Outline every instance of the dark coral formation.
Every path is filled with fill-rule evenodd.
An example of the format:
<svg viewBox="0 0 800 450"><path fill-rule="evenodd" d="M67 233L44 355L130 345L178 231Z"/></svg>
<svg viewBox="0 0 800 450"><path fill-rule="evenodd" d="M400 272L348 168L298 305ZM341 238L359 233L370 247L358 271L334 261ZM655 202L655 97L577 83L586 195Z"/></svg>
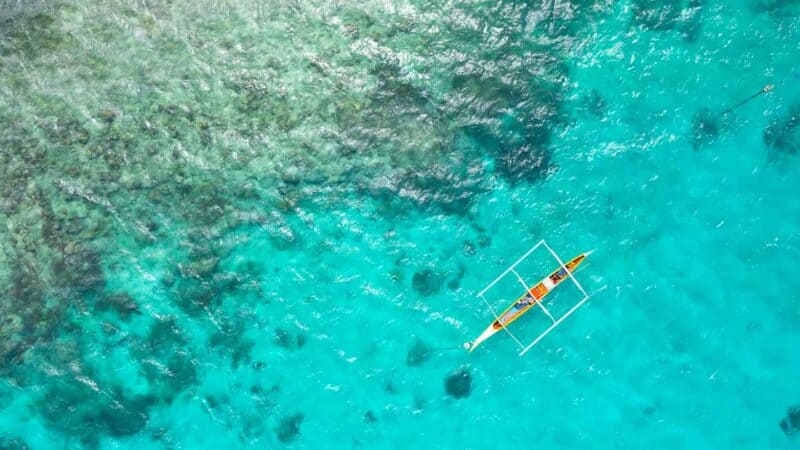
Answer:
<svg viewBox="0 0 800 450"><path fill-rule="evenodd" d="M538 181L547 176L551 169L549 152L547 148L550 138L550 131L545 127L542 120L534 120L523 125L521 121L527 119L515 117L509 124L496 128L480 125L470 125L462 130L464 137L479 148L485 149L494 158L494 169L496 173L512 184L527 181ZM555 119L555 112L551 118Z"/></svg>
<svg viewBox="0 0 800 450"><path fill-rule="evenodd" d="M592 116L598 118L602 118L605 114L608 107L608 103L596 89L592 89L582 99L583 108Z"/></svg>
<svg viewBox="0 0 800 450"><path fill-rule="evenodd" d="M439 292L444 281L442 275L431 269L426 268L415 273L412 279L412 286L415 292L419 295L425 297L437 294Z"/></svg>
<svg viewBox="0 0 800 450"><path fill-rule="evenodd" d="M800 103L794 103L788 114L771 122L763 132L763 139L769 150L769 156L770 160L775 160L785 156L797 154L800 150Z"/></svg>
<svg viewBox="0 0 800 450"><path fill-rule="evenodd" d="M463 247L463 252L464 256L470 257L475 255L476 253L476 248L475 244L471 241L465 241Z"/></svg>
<svg viewBox="0 0 800 450"><path fill-rule="evenodd" d="M119 386L107 385L93 370L78 363L74 363L69 366L59 370L58 375L49 379L46 388L46 392L38 407L47 423L53 428L78 438L86 445L95 445L101 433L107 433L113 437L121 437L135 434L144 428L149 420L149 409L156 402L156 398L150 395L133 395L125 393ZM40 357L57 363L61 356L75 356L75 349L59 349L60 355L40 355Z"/></svg>
<svg viewBox="0 0 800 450"><path fill-rule="evenodd" d="M304 414L300 413L297 413L290 416L284 417L281 419L278 425L274 430L279 441L285 443L293 441L300 435L300 426L304 419Z"/></svg>
<svg viewBox="0 0 800 450"><path fill-rule="evenodd" d="M141 369L147 378L152 394L161 401L170 402L182 391L196 384L197 380L196 362L186 349L187 340L182 329L172 317L156 322L151 328L146 341L140 346L136 348L136 353L143 362Z"/></svg>
<svg viewBox="0 0 800 450"><path fill-rule="evenodd" d="M366 411L363 417L363 420L368 423L373 423L377 422L377 418L373 411L369 410L367 411Z"/></svg>
<svg viewBox="0 0 800 450"><path fill-rule="evenodd" d="M406 361L406 365L410 367L418 367L423 365L428 359L430 355L430 350L423 340L417 337L416 336L407 354Z"/></svg>
<svg viewBox="0 0 800 450"><path fill-rule="evenodd" d="M777 20L786 19L793 20L800 12L800 5L797 1L791 0L755 0L748 3L752 6L756 13L767 12L772 17Z"/></svg>
<svg viewBox="0 0 800 450"><path fill-rule="evenodd" d="M792 435L800 432L800 406L795 406L788 409L786 416L782 419L779 425L782 431L787 435Z"/></svg>
<svg viewBox="0 0 800 450"><path fill-rule="evenodd" d="M46 12L39 12L29 15L25 15L25 27L14 26L16 21L12 19L3 20L0 15L0 28L4 31L8 30L8 36L1 36L5 39L0 39L0 56L5 56L15 54L30 58L34 58L53 51L62 50L76 44L74 38L67 33L55 26L55 18Z"/></svg>
<svg viewBox="0 0 800 450"><path fill-rule="evenodd" d="M702 108L695 113L692 122L691 140L692 145L695 150L699 149L714 142L720 134L722 126L721 121L721 116L708 108Z"/></svg>
<svg viewBox="0 0 800 450"><path fill-rule="evenodd" d="M451 290L459 290L461 282L467 272L465 268L462 263L458 263L458 268L456 272L448 281L448 288Z"/></svg>
<svg viewBox="0 0 800 450"><path fill-rule="evenodd" d="M393 381L389 380L384 385L384 391L389 394L391 395L395 395L399 392Z"/></svg>
<svg viewBox="0 0 800 450"><path fill-rule="evenodd" d="M444 381L446 394L456 399L466 398L471 395L472 383L471 374L468 368L462 367L448 376Z"/></svg>
<svg viewBox="0 0 800 450"><path fill-rule="evenodd" d="M222 322L219 332L215 333L210 339L209 344L221 353L230 356L232 367L237 367L243 364L249 364L251 360L251 352L255 342L244 336L244 324L240 321L235 321L225 318Z"/></svg>
<svg viewBox="0 0 800 450"><path fill-rule="evenodd" d="M113 311L123 319L127 319L130 314L136 313L140 313L139 308L135 300L126 293L119 293L102 296L95 305L95 311Z"/></svg>
<svg viewBox="0 0 800 450"><path fill-rule="evenodd" d="M0 450L27 450L30 448L24 440L19 438L14 438L0 437Z"/></svg>
<svg viewBox="0 0 800 450"><path fill-rule="evenodd" d="M295 350L303 347L305 343L305 336L301 333L293 333L285 329L279 327L275 329L274 342L280 347L291 350Z"/></svg>

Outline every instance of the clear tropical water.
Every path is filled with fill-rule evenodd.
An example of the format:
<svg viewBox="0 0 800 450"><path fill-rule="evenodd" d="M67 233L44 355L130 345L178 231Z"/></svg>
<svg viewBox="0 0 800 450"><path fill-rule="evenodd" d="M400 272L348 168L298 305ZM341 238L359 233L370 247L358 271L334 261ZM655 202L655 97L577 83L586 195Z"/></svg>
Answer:
<svg viewBox="0 0 800 450"><path fill-rule="evenodd" d="M800 278L796 274L800 252L800 67L800 4L786 0L379 2L132 1L6 2L0 15L0 445L9 448L653 448L798 448L786 410L800 403ZM542 237L565 257L597 248L578 276L593 298L523 359L508 336L499 335L470 355L453 347L475 337L492 319L474 294ZM545 322L531 314L516 322L515 333L530 340ZM723 115L722 111L770 84L776 88ZM576 301L578 293L565 287L553 303Z"/></svg>

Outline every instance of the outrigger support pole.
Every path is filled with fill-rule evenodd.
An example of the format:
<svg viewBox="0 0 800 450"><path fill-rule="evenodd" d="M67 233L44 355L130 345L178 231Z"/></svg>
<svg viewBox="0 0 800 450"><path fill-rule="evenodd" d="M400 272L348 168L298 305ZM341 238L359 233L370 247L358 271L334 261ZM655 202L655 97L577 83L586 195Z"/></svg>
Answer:
<svg viewBox="0 0 800 450"><path fill-rule="evenodd" d="M514 270L512 268L511 272L517 277L518 281L522 284L525 289L526 293L530 294L532 296L530 292L530 288L526 281ZM547 308L545 308L543 304L538 300L534 297L534 303L541 308L544 313L554 322L556 321L551 314Z"/></svg>
<svg viewBox="0 0 800 450"><path fill-rule="evenodd" d="M485 298L482 293L478 294L478 295L483 301L489 309L494 317L499 324L500 319L491 305ZM520 348L524 348L525 346L515 335L508 330L505 326L501 325L502 328L516 341Z"/></svg>
<svg viewBox="0 0 800 450"><path fill-rule="evenodd" d="M545 247L553 256L558 262L561 268L564 269L570 278L578 288L584 295L586 298L588 295L584 289L580 284L574 277L571 271L566 267L564 263L560 258L549 246L546 242L542 241L542 242ZM588 254L592 252L586 253Z"/></svg>
<svg viewBox="0 0 800 450"><path fill-rule="evenodd" d="M536 250L539 246L544 244L546 242L544 240L540 240L527 252L515 262L507 269L488 285L477 295L482 296L498 282L509 272L521 262L527 258L532 252Z"/></svg>
<svg viewBox="0 0 800 450"><path fill-rule="evenodd" d="M565 314L561 317L555 322L547 329L541 334L530 344L522 350L519 354L519 356L523 356L526 353L532 348L551 331L555 328L565 319L569 316L587 301L589 297L583 297L585 298L575 305Z"/></svg>
<svg viewBox="0 0 800 450"><path fill-rule="evenodd" d="M524 286L526 293L530 293L530 288L528 284L514 268L518 265L540 246L544 246L553 257L584 296L582 300L576 304L565 314L557 319L555 319L546 307L540 301L535 302L542 310L553 322L547 329L536 338L533 342L526 346L506 327L502 325L501 326L518 345L521 350L519 354L521 356L525 354L555 328L565 319L573 313L589 299L589 296L561 259L543 239L538 242L520 258L516 261L486 287L476 295L481 299L495 318L499 324L500 318L492 306L484 296L485 293L495 285L510 272L514 274L520 283ZM474 341L471 341L464 344L465 349L470 350ZM586 256L593 252L587 252Z"/></svg>
<svg viewBox="0 0 800 450"><path fill-rule="evenodd" d="M565 265L558 255L552 250L546 242L542 241L542 243L545 247L558 262L561 267L565 271L576 286L584 295L584 298L576 304L566 313L557 320L541 334L530 344L522 350L518 355L521 356L528 352L532 348L542 339L561 323L565 319L568 317L587 301L589 297L585 290L575 278L570 270Z"/></svg>

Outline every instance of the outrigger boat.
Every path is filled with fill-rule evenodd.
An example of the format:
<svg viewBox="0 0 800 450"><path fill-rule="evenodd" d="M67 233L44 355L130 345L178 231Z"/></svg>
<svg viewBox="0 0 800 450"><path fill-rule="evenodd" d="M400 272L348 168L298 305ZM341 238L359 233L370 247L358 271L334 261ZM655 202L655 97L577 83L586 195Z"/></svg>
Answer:
<svg viewBox="0 0 800 450"><path fill-rule="evenodd" d="M483 331L475 340L466 343L462 346L470 352L474 351L479 345L501 330L506 328L534 306L538 305L553 322L550 327L528 346L524 346L512 333L511 336L524 348L520 354L522 355L535 345L542 338L579 307L588 299L588 295L574 278L573 273L578 267L593 251L582 253L564 264L546 243L542 240L479 294L490 309L494 313L489 302L482 296L494 285L511 271L527 290L523 294L499 315L495 314L496 320ZM532 287L528 287L527 282L513 269L535 249L540 245L544 245L556 259L561 266ZM563 316L556 320L544 306L541 301L559 285L570 277L579 289L584 294L584 298Z"/></svg>

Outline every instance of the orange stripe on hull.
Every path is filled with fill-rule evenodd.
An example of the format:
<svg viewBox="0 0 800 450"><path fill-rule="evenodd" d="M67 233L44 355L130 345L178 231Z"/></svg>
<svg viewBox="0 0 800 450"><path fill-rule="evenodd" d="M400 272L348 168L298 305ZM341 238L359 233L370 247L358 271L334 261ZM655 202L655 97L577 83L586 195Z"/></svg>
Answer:
<svg viewBox="0 0 800 450"><path fill-rule="evenodd" d="M574 272L576 268L580 265L591 252L587 252L576 257L565 264L566 270L562 267L560 267L536 285L532 287L507 308L503 313L498 316L500 320L496 320L479 335L474 341L468 342L465 346L469 352L473 351L483 342L499 331L502 328L507 326L539 302L561 283L569 277L569 272Z"/></svg>
<svg viewBox="0 0 800 450"><path fill-rule="evenodd" d="M533 287L526 293L521 296L499 316L500 320L496 320L492 325L494 329L498 330L514 321L547 295L557 286L562 282L568 278L568 274L562 267L553 272L544 280ZM565 267L571 272L585 259L586 254L582 254L565 263ZM553 285L549 289L545 283L546 279Z"/></svg>
<svg viewBox="0 0 800 450"><path fill-rule="evenodd" d="M537 301L540 300L549 293L549 290L545 287L543 283L540 283L530 290L530 293Z"/></svg>

